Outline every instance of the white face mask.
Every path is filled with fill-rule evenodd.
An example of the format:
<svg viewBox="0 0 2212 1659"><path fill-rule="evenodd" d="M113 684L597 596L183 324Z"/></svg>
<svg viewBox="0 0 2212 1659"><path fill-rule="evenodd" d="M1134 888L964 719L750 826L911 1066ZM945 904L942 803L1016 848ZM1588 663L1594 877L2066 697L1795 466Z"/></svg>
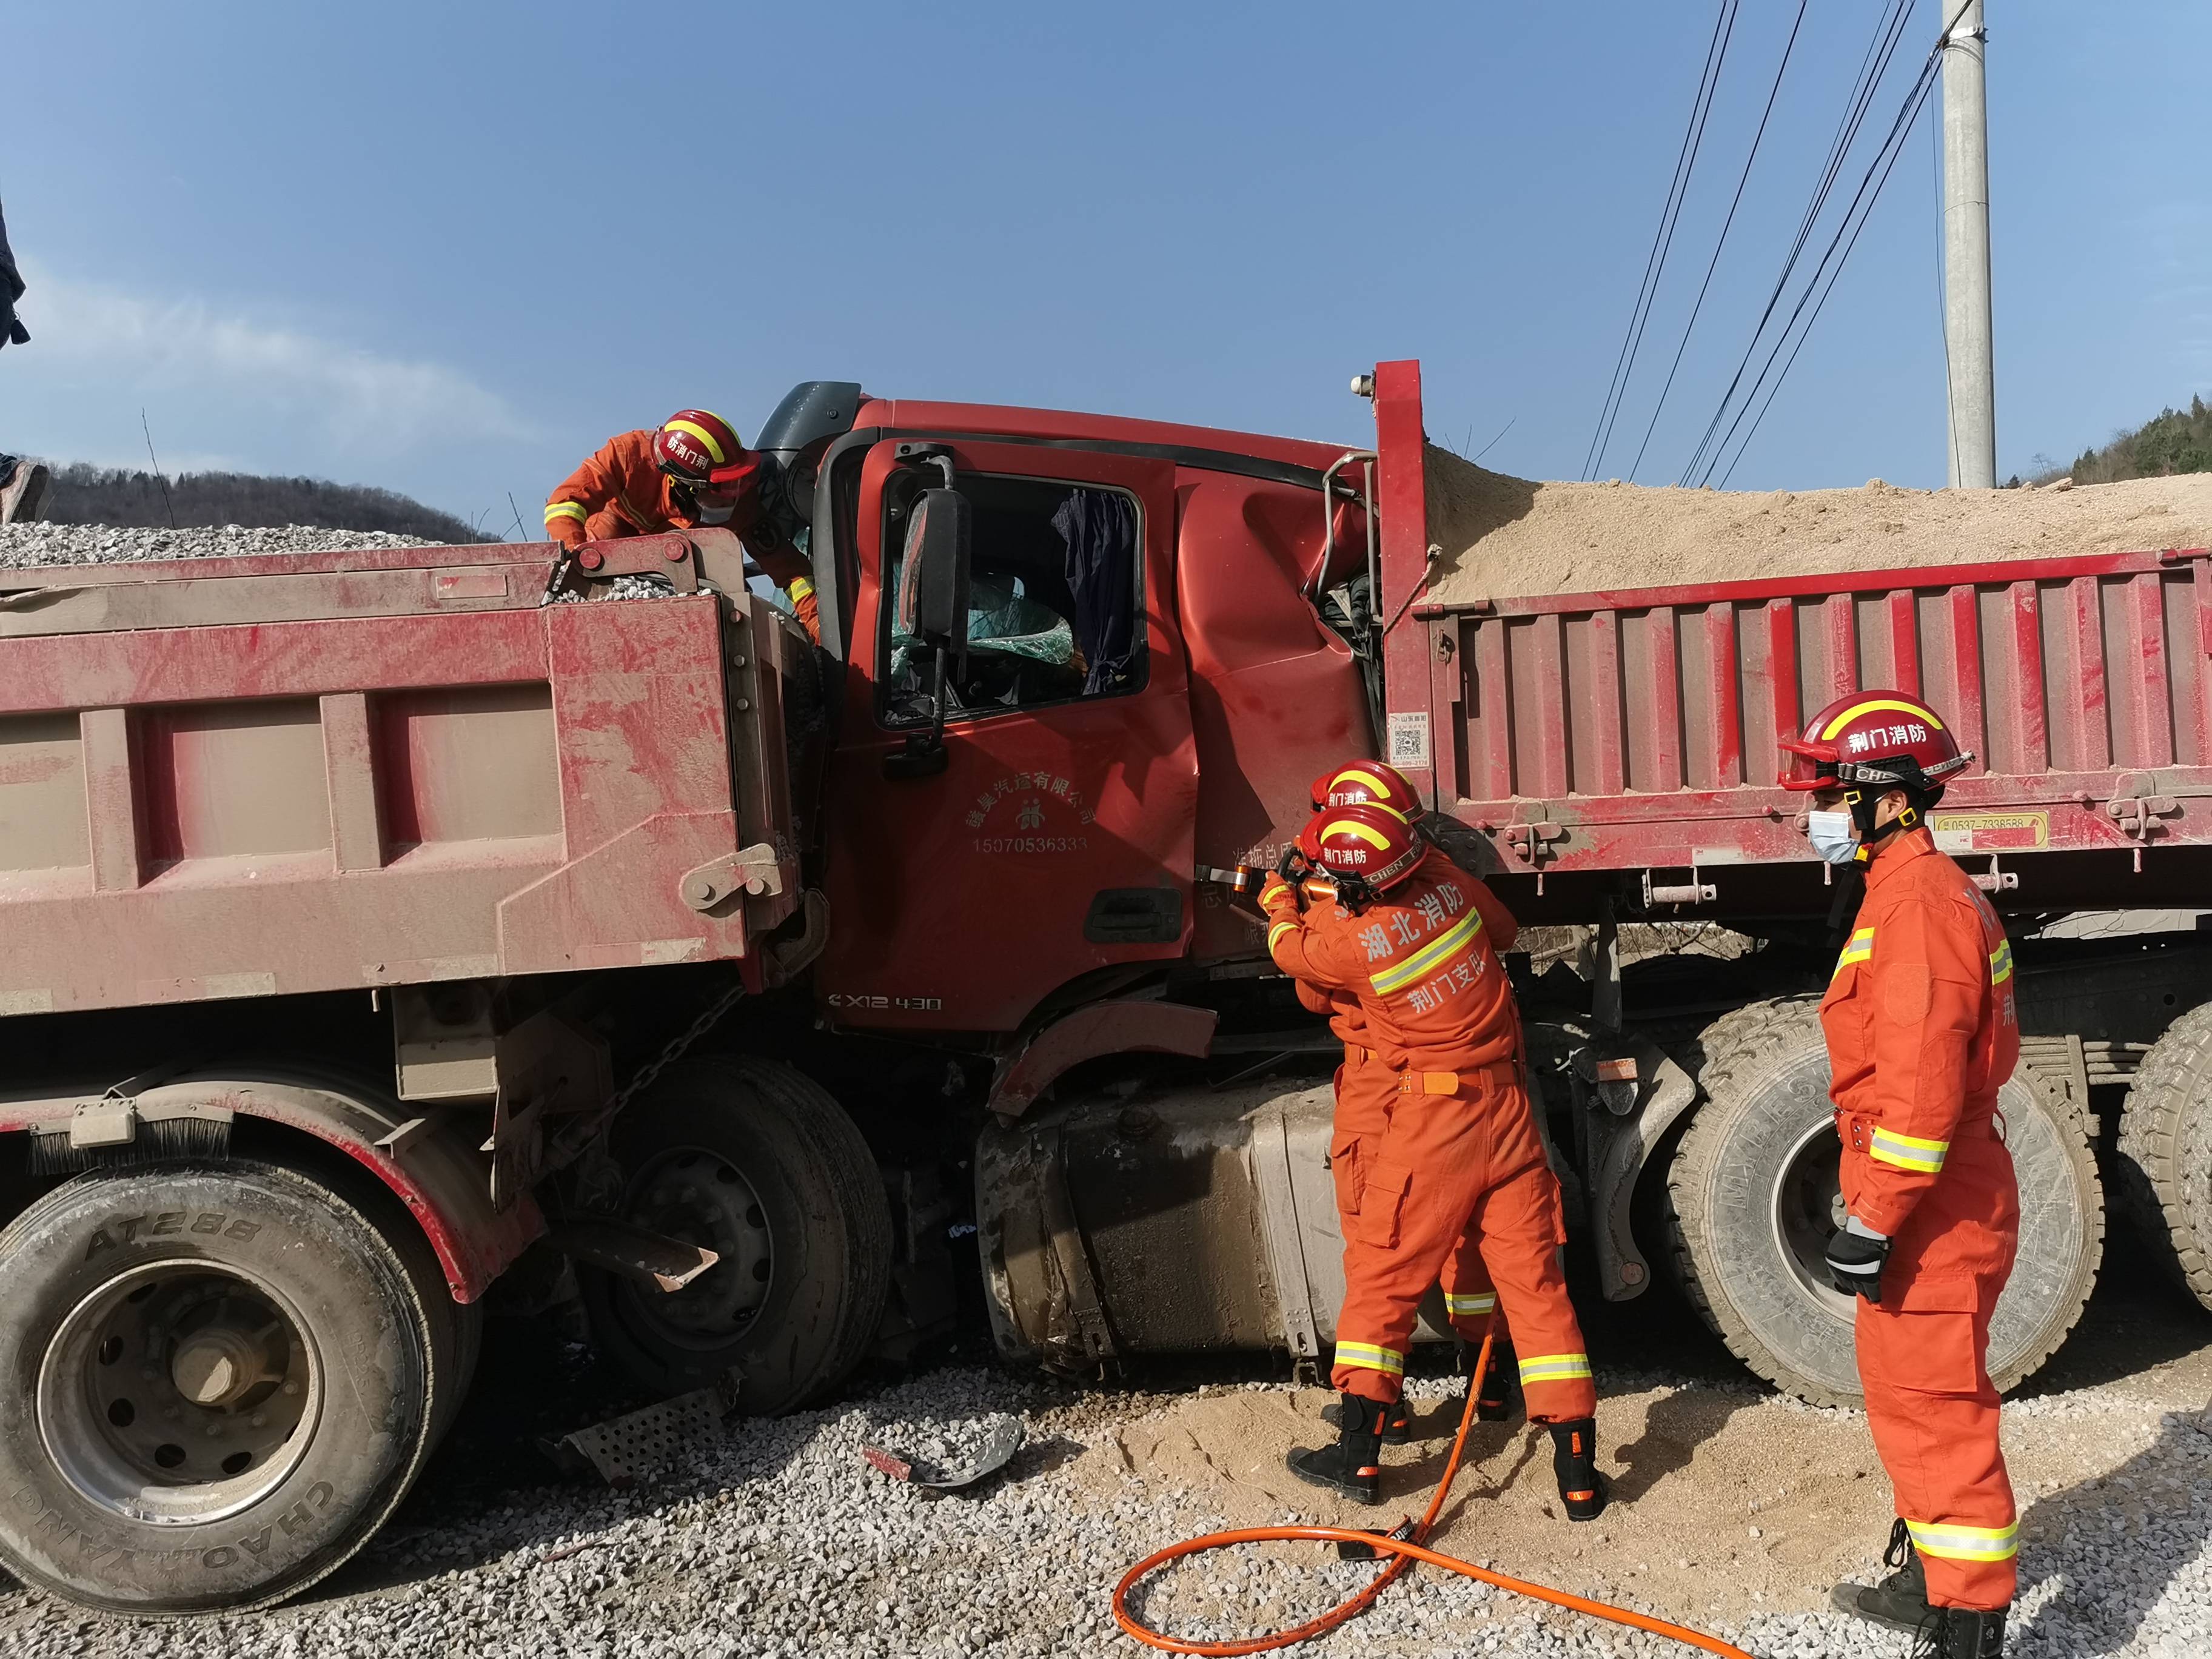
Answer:
<svg viewBox="0 0 2212 1659"><path fill-rule="evenodd" d="M1853 862L1860 848L1852 817L1848 811L1814 811L1808 813L1808 835L1813 848L1820 858L1831 865L1848 865Z"/></svg>
<svg viewBox="0 0 2212 1659"><path fill-rule="evenodd" d="M711 526L726 523L732 517L736 503L732 501L702 501L698 503L698 516L700 524Z"/></svg>

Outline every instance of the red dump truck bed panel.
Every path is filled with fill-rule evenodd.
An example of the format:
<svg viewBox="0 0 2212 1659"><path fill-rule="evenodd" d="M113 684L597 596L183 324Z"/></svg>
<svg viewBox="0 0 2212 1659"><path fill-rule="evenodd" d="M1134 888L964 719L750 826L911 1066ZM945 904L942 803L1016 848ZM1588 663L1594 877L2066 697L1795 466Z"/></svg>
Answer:
<svg viewBox="0 0 2212 1659"><path fill-rule="evenodd" d="M2200 554L2142 553L1503 600L1471 609L1415 608L1431 634L1438 785L1463 816L1498 829L1521 869L1554 870L1723 865L1807 858L1795 821L1804 803L1774 784L1783 765L1776 738L1831 699L1858 686L1892 686L1923 696L1949 716L1978 763L1949 788L1935 827L1950 851L2002 854L2212 842L2211 562Z"/></svg>
<svg viewBox="0 0 2212 1659"><path fill-rule="evenodd" d="M1969 866L2024 904L2118 906L2201 901L2212 866L2212 556L2197 549L1816 574L1694 586L1426 605L1420 599L1431 556L1419 363L1378 363L1372 382L1377 436L1389 743L1392 757L1425 776L1440 804L1487 830L1514 876L1601 876L1698 869L1725 908L1735 889L1755 908L1802 906L1812 858L1798 823L1804 799L1780 788L1778 736L1847 690L1886 685L1921 696L1949 717L1978 762L1948 789L1933 823L1944 849L2007 864ZM1698 885L1668 874L1652 883L1698 902ZM2049 854L2033 882L2017 874L2021 859ZM1708 873L1724 866L1767 866L1733 880Z"/></svg>
<svg viewBox="0 0 2212 1659"><path fill-rule="evenodd" d="M744 957L750 927L773 924L795 897L748 909L744 890L709 904L685 884L707 866L721 870L763 830L744 817L726 684L720 601L707 596L538 607L548 550L530 546L178 562L77 572L0 572L15 592L0 636L0 1015ZM287 620L202 621L222 612Z"/></svg>

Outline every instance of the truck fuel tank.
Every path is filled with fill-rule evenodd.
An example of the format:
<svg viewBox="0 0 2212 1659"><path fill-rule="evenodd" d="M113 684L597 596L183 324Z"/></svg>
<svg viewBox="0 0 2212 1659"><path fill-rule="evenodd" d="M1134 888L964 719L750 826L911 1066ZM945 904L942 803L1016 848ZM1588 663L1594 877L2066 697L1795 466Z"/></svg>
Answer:
<svg viewBox="0 0 2212 1659"><path fill-rule="evenodd" d="M1068 1374L1098 1375L1127 1354L1276 1349L1312 1362L1331 1341L1343 1295L1342 1241L1328 1155L1334 1100L1327 1082L1299 1087L1275 1080L1215 1092L1164 1087L1078 1097L983 1132L975 1158L979 1240L995 1337L1003 1356ZM1449 1338L1439 1298L1416 1329L1417 1341Z"/></svg>

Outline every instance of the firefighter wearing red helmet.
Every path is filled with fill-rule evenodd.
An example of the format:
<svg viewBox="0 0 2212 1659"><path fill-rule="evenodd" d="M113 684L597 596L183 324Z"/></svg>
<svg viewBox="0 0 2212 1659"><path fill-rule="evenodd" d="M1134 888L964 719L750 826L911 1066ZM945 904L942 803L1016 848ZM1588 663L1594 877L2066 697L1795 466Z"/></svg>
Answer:
<svg viewBox="0 0 2212 1659"><path fill-rule="evenodd" d="M1517 925L1486 887L1425 843L1402 815L1370 801L1325 809L1310 837L1318 866L1334 879L1334 900L1300 908L1297 888L1278 877L1261 890L1271 957L1290 977L1321 994L1355 999L1389 1088L1379 1133L1333 1133L1330 1156L1345 1231L1346 1301L1336 1327L1337 1443L1290 1454L1292 1473L1365 1503L1376 1503L1381 1433L1402 1395L1403 1370L1419 1300L1441 1279L1448 1297L1495 1294L1524 1352L1517 1368L1529 1418L1552 1425L1561 1494L1571 1519L1592 1520L1606 1505L1606 1487L1595 1466L1595 1384L1559 1261L1564 1231L1559 1194L1520 1077L1520 1025L1500 957Z"/></svg>
<svg viewBox="0 0 2212 1659"><path fill-rule="evenodd" d="M584 461L549 497L544 517L549 538L572 550L587 540L614 538L708 526L724 526L747 538L758 524L759 458L742 443L732 424L711 411L686 408L657 428L620 433ZM794 553L750 546L747 550L786 593L811 637L820 641L817 603L806 560Z"/></svg>
<svg viewBox="0 0 2212 1659"><path fill-rule="evenodd" d="M1411 781L1400 770L1386 763L1364 758L1353 760L1316 779L1310 789L1312 809L1317 813L1328 807L1366 804L1387 807L1404 816L1420 836L1468 874L1478 877L1497 873L1502 866L1488 841L1478 831L1443 811L1428 810Z"/></svg>
<svg viewBox="0 0 2212 1659"><path fill-rule="evenodd" d="M1897 1516L1887 1562L1897 1570L1876 1586L1839 1585L1834 1598L1843 1611L1932 1639L1938 1659L1996 1659L2016 1585L2016 1510L1999 1441L1999 1401L1985 1367L1990 1316L2014 1264L2020 1217L2018 1190L1995 1103L2020 1054L2010 947L1999 920L1969 877L1936 848L1926 818L1948 782L1972 762L1943 720L1917 696L1871 689L1837 700L1782 745L1793 759L1784 785L1812 796L1808 830L1820 855L1863 877L1863 894L1820 1011L1832 1063L1846 1220L1828 1245L1827 1266L1837 1289L1855 1297L1856 1352L1871 1431L1893 1487Z"/></svg>

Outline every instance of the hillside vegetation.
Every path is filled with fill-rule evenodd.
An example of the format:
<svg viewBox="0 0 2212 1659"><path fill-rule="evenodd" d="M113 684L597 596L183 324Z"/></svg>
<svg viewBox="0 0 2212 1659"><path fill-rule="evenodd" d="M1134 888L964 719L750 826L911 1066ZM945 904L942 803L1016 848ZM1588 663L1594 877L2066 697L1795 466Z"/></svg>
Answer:
<svg viewBox="0 0 2212 1659"><path fill-rule="evenodd" d="M156 528L181 527L306 526L335 529L384 532L446 543L476 543L489 539L465 521L391 490L304 477L282 477L231 472L185 473L166 481L151 472L100 468L82 463L55 467L40 517L51 523Z"/></svg>
<svg viewBox="0 0 2212 1659"><path fill-rule="evenodd" d="M2086 450L2069 469L2052 469L2038 476L2038 483L2069 472L2078 485L2191 473L2212 472L2212 410L2197 396L2185 411L2170 408L2136 429L2120 433L2101 448Z"/></svg>

